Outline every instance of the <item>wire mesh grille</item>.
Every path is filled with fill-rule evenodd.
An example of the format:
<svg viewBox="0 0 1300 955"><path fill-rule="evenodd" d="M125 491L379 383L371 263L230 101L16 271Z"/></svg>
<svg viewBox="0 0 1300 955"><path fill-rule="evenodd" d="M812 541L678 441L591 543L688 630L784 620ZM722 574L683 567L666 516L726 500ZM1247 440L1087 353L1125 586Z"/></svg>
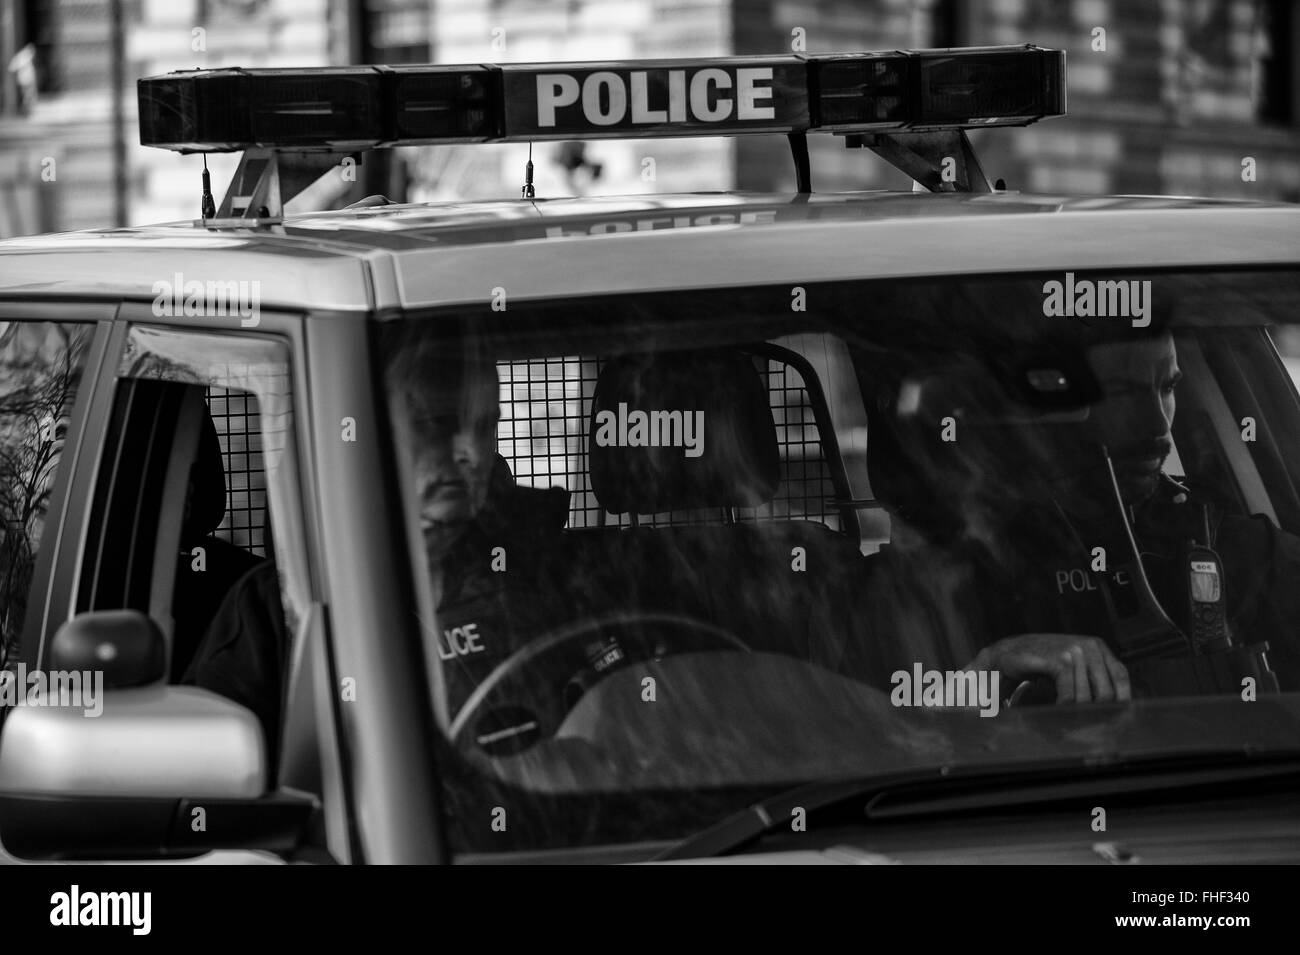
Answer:
<svg viewBox="0 0 1300 955"><path fill-rule="evenodd" d="M602 508L591 487L587 444L594 392L603 361L593 357L569 356L498 363L501 409L497 446L520 484L535 487L562 486L571 492L568 528L632 525L631 514L611 515ZM840 530L840 515L828 506L834 490L814 411L803 378L794 366L775 359L760 359L760 372L766 383L780 455L780 482L774 499L759 507L737 509L739 522L798 519L822 522L834 530ZM654 526L716 522L724 517L718 508L636 515L638 524Z"/></svg>
<svg viewBox="0 0 1300 955"><path fill-rule="evenodd" d="M497 446L520 484L535 487L562 486L571 492L569 527L626 526L634 522L630 514L611 515L602 508L591 488L587 446L593 396L603 360L571 356L499 363L501 417ZM774 359L763 359L762 364L780 455L780 482L773 500L759 507L736 510L740 522L799 519L817 521L839 531L839 514L827 506L834 492L815 414L803 378L794 366ZM208 407L220 441L227 482L227 509L216 535L259 556L265 556L266 491L260 419L256 397L250 393L213 387L207 390ZM636 515L638 524L654 526L715 522L724 517L718 509L695 509Z"/></svg>
<svg viewBox="0 0 1300 955"><path fill-rule="evenodd" d="M209 387L206 395L209 411L218 435L226 474L227 496L226 514L215 533L220 538L263 557L267 556L265 547L266 491L260 414L256 397L251 393L214 387Z"/></svg>

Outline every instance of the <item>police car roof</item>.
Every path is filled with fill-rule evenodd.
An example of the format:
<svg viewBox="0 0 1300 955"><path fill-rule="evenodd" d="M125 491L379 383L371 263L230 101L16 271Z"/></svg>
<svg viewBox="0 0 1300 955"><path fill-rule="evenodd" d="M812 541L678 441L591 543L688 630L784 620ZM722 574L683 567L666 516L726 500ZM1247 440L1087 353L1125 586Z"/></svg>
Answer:
<svg viewBox="0 0 1300 955"><path fill-rule="evenodd" d="M112 296L151 302L157 281L259 281L261 306L355 311L484 303L496 286L508 286L513 300L728 286L936 275L1102 269L1295 264L1300 258L1300 206L1176 197L1074 197L1012 193L861 193L800 196L728 192L626 197L404 204L288 216L281 227L205 228L192 222L30 237L0 242L0 298Z"/></svg>

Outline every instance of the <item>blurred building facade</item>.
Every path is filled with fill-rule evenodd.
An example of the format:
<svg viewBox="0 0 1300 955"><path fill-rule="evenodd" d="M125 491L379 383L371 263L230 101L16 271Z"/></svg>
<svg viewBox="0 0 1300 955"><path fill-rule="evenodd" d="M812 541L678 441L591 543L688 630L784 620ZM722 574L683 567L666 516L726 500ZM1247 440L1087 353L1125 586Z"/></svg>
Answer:
<svg viewBox="0 0 1300 955"><path fill-rule="evenodd" d="M0 236L113 224L116 198L112 163L113 121L110 93L111 25L107 0L10 0L0 6Z"/></svg>
<svg viewBox="0 0 1300 955"><path fill-rule="evenodd" d="M196 217L201 160L137 146L135 79L175 69L226 66L307 66L353 62L507 62L767 54L1034 42L1068 51L1068 117L1021 129L973 134L986 171L1013 189L1042 192L1195 194L1300 201L1300 11L1292 0L4 0L0 16L0 236ZM794 189L793 170L783 136L736 140L703 138L536 145L538 195L644 193L702 189ZM368 161L367 180L393 196L419 200L520 195L527 145L407 149ZM867 152L845 150L837 137L812 136L814 189L909 188L908 181ZM233 171L237 156L209 158L218 198ZM112 109L115 72L123 90L118 122Z"/></svg>
<svg viewBox="0 0 1300 955"><path fill-rule="evenodd" d="M773 39L803 32L808 52L926 46L970 46L1030 43L1067 50L1067 115L1020 130L995 130L971 135L987 174L1005 179L1009 188L1038 192L1198 195L1300 202L1300 5L1290 0L969 0L734 0L736 53L774 52ZM814 188L868 188L898 184L893 173L828 137L814 137ZM783 149L753 140L740 144L737 183L746 188L789 187L794 181Z"/></svg>
<svg viewBox="0 0 1300 955"><path fill-rule="evenodd" d="M1035 43L1068 51L1068 116L1023 129L973 134L987 172L1017 190L1044 192L1183 194L1300 201L1300 3L1293 0L430 0L428 59L442 63L589 60ZM793 190L793 169L783 137L588 142L575 159L573 148L541 143L534 149L539 194L629 194L701 189ZM517 196L528 148L516 144L487 147L441 147L410 151L410 199ZM814 189L910 188L910 181L868 153L845 149L838 137L812 136ZM409 20L393 30L410 27L407 50L418 48L424 25Z"/></svg>
<svg viewBox="0 0 1300 955"><path fill-rule="evenodd" d="M2 0L0 23L0 159L0 236L195 218L199 208L201 160L138 146L135 85L137 78L173 70L221 66L309 66L348 61L346 5L338 0ZM210 160L215 191L224 188L238 157L214 156ZM114 77L120 61L121 119L114 121ZM121 24L115 57L115 21ZM34 59L34 70L23 69L28 59Z"/></svg>

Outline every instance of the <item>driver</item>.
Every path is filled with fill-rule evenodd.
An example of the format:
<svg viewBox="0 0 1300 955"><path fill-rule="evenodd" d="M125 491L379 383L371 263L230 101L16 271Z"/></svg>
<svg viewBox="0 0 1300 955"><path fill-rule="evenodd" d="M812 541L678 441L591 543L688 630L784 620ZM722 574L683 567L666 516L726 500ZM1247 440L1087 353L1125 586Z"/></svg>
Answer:
<svg viewBox="0 0 1300 955"><path fill-rule="evenodd" d="M397 350L388 372L393 405L405 409L397 424L406 431L398 444L410 451L409 468L419 516L424 555L437 600L436 620L421 622L427 655L438 658L450 714L454 716L478 683L501 661L541 629L540 618L551 611L537 576L549 546L567 519L568 492L558 487L545 490L517 486L504 459L495 450L498 381L494 363L484 355L451 358L433 345L417 343ZM245 575L226 596L181 682L208 688L252 709L262 722L273 759L278 738L282 682L287 670L290 637L284 623L275 564L268 559Z"/></svg>
<svg viewBox="0 0 1300 955"><path fill-rule="evenodd" d="M499 412L498 379L494 361L475 349L468 350L462 362L455 364L419 345L401 351L390 373L391 386L406 409L410 434L406 443L412 453L413 493L418 505L424 553L437 601L437 626L425 624L425 641L440 660L450 716L454 717L474 690L494 668L563 613L542 581L552 548L568 517L568 493L561 488L537 489L517 486L505 461L495 452Z"/></svg>

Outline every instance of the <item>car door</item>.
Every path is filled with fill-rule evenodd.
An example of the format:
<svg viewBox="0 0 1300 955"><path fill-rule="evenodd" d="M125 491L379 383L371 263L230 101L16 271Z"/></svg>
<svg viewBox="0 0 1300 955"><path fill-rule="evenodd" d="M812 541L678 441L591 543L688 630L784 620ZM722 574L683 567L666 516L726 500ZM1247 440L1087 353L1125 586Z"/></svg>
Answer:
<svg viewBox="0 0 1300 955"><path fill-rule="evenodd" d="M294 390L294 316L266 316L258 334L212 322L201 328L162 324L143 306L126 305L114 326L100 329L102 375L92 399L96 437L67 481L81 507L64 524L64 546L49 558L43 592L49 610L28 629L21 656L32 667L48 666L50 643L61 624L74 617L124 609L147 615L164 637L168 659L158 684L203 687L257 712L266 738L265 792L256 806L235 807L190 799L200 766L182 761L154 771L163 782L154 797L177 800L176 810L203 823L201 828L172 826L170 856L211 849L275 849L281 857L306 854L345 860L349 853L336 778L328 811L323 811L324 778L339 764L332 754L322 759L319 747L334 734L318 730L333 721L321 606L315 598L306 539ZM254 612L283 624L284 643L259 701L236 692L219 678L228 674L230 633ZM207 816L215 810L223 815L224 834L212 837ZM125 858L137 857L129 840L117 842ZM281 818L267 831L268 810ZM248 586L258 575L271 586ZM302 796L315 807L304 817ZM310 828L316 838L296 838Z"/></svg>

